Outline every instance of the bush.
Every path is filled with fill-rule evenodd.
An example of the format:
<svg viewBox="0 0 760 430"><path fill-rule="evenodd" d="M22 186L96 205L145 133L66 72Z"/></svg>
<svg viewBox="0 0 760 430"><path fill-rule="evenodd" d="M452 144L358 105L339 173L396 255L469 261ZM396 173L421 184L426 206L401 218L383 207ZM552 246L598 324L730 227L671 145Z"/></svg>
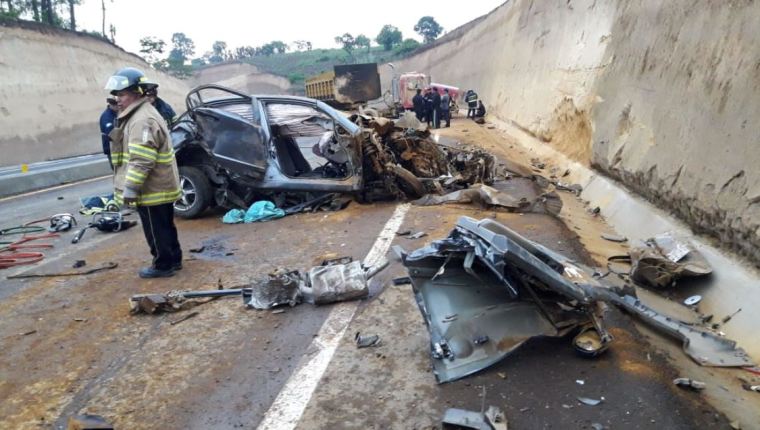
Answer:
<svg viewBox="0 0 760 430"><path fill-rule="evenodd" d="M413 39L405 39L396 50L396 54L403 55L410 53L418 48L420 44L417 40Z"/></svg>
<svg viewBox="0 0 760 430"><path fill-rule="evenodd" d="M303 73L299 72L295 72L288 75L288 80L289 80L291 84L297 84L302 83L305 81L305 77Z"/></svg>

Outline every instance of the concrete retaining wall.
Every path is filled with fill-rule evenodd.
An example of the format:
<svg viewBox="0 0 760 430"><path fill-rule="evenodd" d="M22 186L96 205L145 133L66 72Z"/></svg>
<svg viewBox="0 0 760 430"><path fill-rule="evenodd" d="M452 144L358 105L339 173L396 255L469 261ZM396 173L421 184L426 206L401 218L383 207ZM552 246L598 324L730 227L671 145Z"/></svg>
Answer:
<svg viewBox="0 0 760 430"><path fill-rule="evenodd" d="M718 237L723 244L760 262L760 172L754 167L760 159L757 143L760 130L756 121L760 107L760 4L749 0L724 1L656 2L644 0L512 0L461 31L454 31L433 46L395 65L397 71L419 71L431 74L434 81L477 90L492 115L517 124L565 154L619 180L663 208L671 210L697 230ZM391 79L389 67L381 67L382 83L387 86Z"/></svg>
<svg viewBox="0 0 760 430"><path fill-rule="evenodd" d="M99 117L106 105L105 100L107 93L103 88L108 77L120 67L130 66L139 68L160 84L159 94L180 113L184 111L184 98L189 87L185 82L152 70L142 59L96 37L29 23L2 23L0 27L0 155L0 166L15 165L101 152Z"/></svg>

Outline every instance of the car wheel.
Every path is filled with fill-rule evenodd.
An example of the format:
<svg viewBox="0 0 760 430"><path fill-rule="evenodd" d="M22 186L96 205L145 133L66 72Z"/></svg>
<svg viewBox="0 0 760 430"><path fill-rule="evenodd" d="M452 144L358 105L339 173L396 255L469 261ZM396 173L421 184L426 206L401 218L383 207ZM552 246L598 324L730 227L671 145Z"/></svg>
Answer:
<svg viewBox="0 0 760 430"><path fill-rule="evenodd" d="M399 187L406 195L409 198L416 199L421 197L427 193L424 185L412 172L397 164L393 169L396 176L396 180Z"/></svg>
<svg viewBox="0 0 760 430"><path fill-rule="evenodd" d="M179 170L180 188L182 193L180 199L174 203L174 212L178 217L190 219L199 216L210 204L213 198L212 188L208 179L201 169L191 166L181 166Z"/></svg>

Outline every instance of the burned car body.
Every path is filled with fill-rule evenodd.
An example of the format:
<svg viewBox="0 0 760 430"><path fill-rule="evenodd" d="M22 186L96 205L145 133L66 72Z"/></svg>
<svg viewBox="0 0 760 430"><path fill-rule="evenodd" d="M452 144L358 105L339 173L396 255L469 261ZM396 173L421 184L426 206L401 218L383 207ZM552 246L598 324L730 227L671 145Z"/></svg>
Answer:
<svg viewBox="0 0 760 430"><path fill-rule="evenodd" d="M609 304L616 306L665 334L682 341L684 353L703 366L734 367L752 366L752 361L736 343L714 332L659 313L638 300L632 288L603 283L592 270L523 237L503 225L489 219L477 220L462 216L449 236L409 253L395 247L407 269L413 286L416 300L430 332L434 372L439 382L453 381L493 365L511 353L531 337L540 336L560 337L574 333L573 344L576 350L585 356L594 357L604 351L614 340L605 328L604 317Z"/></svg>
<svg viewBox="0 0 760 430"><path fill-rule="evenodd" d="M250 96L218 85L204 85L191 90L186 99L187 111L173 126L171 134L178 164L183 195L175 205L175 212L179 217L191 218L197 216L210 206L245 207L257 199L266 198L275 200L273 193L285 200L288 192L297 192L304 200L323 193L353 193L362 190L363 184L361 142L363 137L361 129L331 107L317 100L292 96Z"/></svg>

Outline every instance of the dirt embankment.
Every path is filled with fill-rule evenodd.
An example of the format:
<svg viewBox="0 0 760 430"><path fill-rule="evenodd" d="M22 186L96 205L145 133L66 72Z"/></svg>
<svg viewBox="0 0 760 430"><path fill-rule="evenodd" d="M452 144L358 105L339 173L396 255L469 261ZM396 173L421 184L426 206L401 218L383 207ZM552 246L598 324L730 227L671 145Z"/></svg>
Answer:
<svg viewBox="0 0 760 430"><path fill-rule="evenodd" d="M289 80L284 77L262 72L256 67L249 64L238 62L229 62L205 67L197 71L191 80L193 85L210 84L216 84L228 87L242 92L248 94L289 94L291 91L291 86Z"/></svg>
<svg viewBox="0 0 760 430"><path fill-rule="evenodd" d="M616 178L660 206L673 211L699 231L708 233L755 261L760 261L760 171L754 168L760 158L756 145L759 128L754 120L760 112L760 34L753 30L760 19L760 4L746 1L717 2L701 1L687 5L680 2L667 2L655 5L643 0L618 0L607 2L591 0L553 1L517 0L508 2L460 31L454 31L430 48L395 64L397 73L415 70L431 74L434 81L477 90L492 115L519 125L563 153ZM382 84L389 85L391 69L381 66Z"/></svg>
<svg viewBox="0 0 760 430"><path fill-rule="evenodd" d="M101 144L98 120L105 107L106 92L103 88L108 77L121 67L131 66L141 69L160 84L160 95L180 113L184 111L184 97L188 88L185 82L153 70L141 58L103 40L89 35L51 28L33 23L0 23L0 150L0 166L33 162L101 152Z"/></svg>

